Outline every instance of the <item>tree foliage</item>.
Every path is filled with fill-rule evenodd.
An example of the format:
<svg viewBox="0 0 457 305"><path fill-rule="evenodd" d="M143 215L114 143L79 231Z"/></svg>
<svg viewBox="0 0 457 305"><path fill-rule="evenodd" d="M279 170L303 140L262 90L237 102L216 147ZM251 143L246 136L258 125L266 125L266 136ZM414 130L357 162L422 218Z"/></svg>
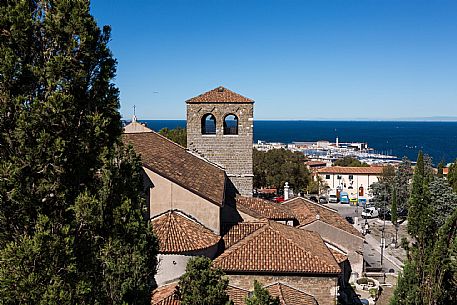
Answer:
<svg viewBox="0 0 457 305"><path fill-rule="evenodd" d="M289 182L289 185L297 191L301 191L305 190L311 180L311 175L305 164L305 156L299 152L294 152L283 149L273 149L266 152L254 149L253 155L254 171L254 187L258 188L263 187L269 187L273 186L279 189L282 188L285 182Z"/></svg>
<svg viewBox="0 0 457 305"><path fill-rule="evenodd" d="M274 298L269 294L268 290L262 287L260 283L256 280L254 282L254 291L246 300L246 305L279 305L280 301L278 297Z"/></svg>
<svg viewBox="0 0 457 305"><path fill-rule="evenodd" d="M448 181L444 178L435 177L429 184L429 190L433 203L432 205L434 225L438 228L442 226L445 222L448 217L457 209L457 195L449 185Z"/></svg>
<svg viewBox="0 0 457 305"><path fill-rule="evenodd" d="M347 156L337 160L333 163L334 166L353 167L369 167L369 164L362 162L355 158L350 156Z"/></svg>
<svg viewBox="0 0 457 305"><path fill-rule="evenodd" d="M411 184L410 182L412 178L413 174L412 166L410 161L407 157L403 157L400 163L397 168L395 176L395 186L397 199L397 203L398 209L408 209L408 201L410 196L411 188Z"/></svg>
<svg viewBox="0 0 457 305"><path fill-rule="evenodd" d="M187 135L186 128L179 127L179 126L174 129L163 128L158 132L162 135L166 137L176 143L184 147L187 147Z"/></svg>
<svg viewBox="0 0 457 305"><path fill-rule="evenodd" d="M181 277L178 284L178 295L183 305L227 305L232 304L229 300L226 290L228 285L228 279L224 277L224 273L219 269L212 267L212 262L209 258L203 257L196 257L189 260L186 267L186 272Z"/></svg>
<svg viewBox="0 0 457 305"><path fill-rule="evenodd" d="M370 188L371 188L371 192L373 196L371 202L373 202L377 208L390 207L391 203L393 186L394 186L395 176L395 169L392 165L388 165L383 168L382 175L379 177L378 182L372 184Z"/></svg>
<svg viewBox="0 0 457 305"><path fill-rule="evenodd" d="M456 302L457 264L456 260L457 240L457 210L454 205L446 201L453 198L453 194L446 182L443 178L432 177L431 170L427 160L420 151L414 172L412 189L409 204L408 222L407 229L413 240L412 244L408 248L408 259L405 263L402 275L398 278L398 284L390 304L452 304ZM439 206L443 203L445 207Z"/></svg>
<svg viewBox="0 0 457 305"><path fill-rule="evenodd" d="M150 287L155 272L157 247L155 239L143 214L145 210L140 160L131 149L123 147L120 138L119 92L113 83L116 62L107 46L110 39L110 27L99 29L89 10L89 1L1 1L0 6L0 282L1 304L149 304Z"/></svg>
<svg viewBox="0 0 457 305"><path fill-rule="evenodd" d="M457 191L457 158L456 161L452 164L449 167L448 171L448 175L447 177L450 185L456 193Z"/></svg>

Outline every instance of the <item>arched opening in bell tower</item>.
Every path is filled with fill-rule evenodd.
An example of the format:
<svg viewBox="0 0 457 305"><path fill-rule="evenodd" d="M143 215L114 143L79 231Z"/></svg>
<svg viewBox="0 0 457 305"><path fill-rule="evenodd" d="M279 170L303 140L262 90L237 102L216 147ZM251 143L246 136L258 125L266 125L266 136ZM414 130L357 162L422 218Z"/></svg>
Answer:
<svg viewBox="0 0 457 305"><path fill-rule="evenodd" d="M216 133L216 119L213 114L208 113L203 116L201 122L201 133L204 135L215 135Z"/></svg>
<svg viewBox="0 0 457 305"><path fill-rule="evenodd" d="M225 116L223 124L224 135L238 135L238 118L236 115L232 114L229 114Z"/></svg>

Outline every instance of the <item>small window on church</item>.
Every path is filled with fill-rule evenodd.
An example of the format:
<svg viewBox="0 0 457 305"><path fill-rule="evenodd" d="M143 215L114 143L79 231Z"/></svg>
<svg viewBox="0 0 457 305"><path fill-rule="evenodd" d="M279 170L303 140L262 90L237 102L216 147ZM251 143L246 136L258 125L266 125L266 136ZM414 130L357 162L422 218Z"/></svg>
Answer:
<svg viewBox="0 0 457 305"><path fill-rule="evenodd" d="M224 135L237 135L238 133L238 119L235 115L231 114L230 114L226 116L224 120Z"/></svg>
<svg viewBox="0 0 457 305"><path fill-rule="evenodd" d="M201 128L201 130L202 134L212 135L216 134L216 120L213 114L207 114L202 117Z"/></svg>

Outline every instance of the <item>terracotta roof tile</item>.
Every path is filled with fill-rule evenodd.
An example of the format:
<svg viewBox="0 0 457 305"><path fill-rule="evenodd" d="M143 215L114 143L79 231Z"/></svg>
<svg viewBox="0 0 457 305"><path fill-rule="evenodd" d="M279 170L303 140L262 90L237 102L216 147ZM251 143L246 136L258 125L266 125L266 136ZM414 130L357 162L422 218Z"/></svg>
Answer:
<svg viewBox="0 0 457 305"><path fill-rule="evenodd" d="M302 291L283 283L275 283L270 285L264 286L273 297L278 297L281 305L316 305L318 304L314 297ZM177 283L173 283L157 288L152 294L151 305L180 305L181 303L176 294ZM226 292L234 305L246 305L246 299L251 291L230 285L228 285Z"/></svg>
<svg viewBox="0 0 457 305"><path fill-rule="evenodd" d="M214 265L229 273L246 272L283 273L316 274L323 274L336 275L340 273L340 269L335 259L321 238L317 233L304 230L281 224L273 221L264 220L259 222L265 224L229 248L214 261ZM255 223L251 222L249 223L240 223L234 226L228 233L239 231L236 227L246 225L251 226Z"/></svg>
<svg viewBox="0 0 457 305"><path fill-rule="evenodd" d="M336 250L331 248L329 248L331 252L338 264L347 260L348 258L349 257Z"/></svg>
<svg viewBox="0 0 457 305"><path fill-rule="evenodd" d="M300 197L297 197L282 203L283 206L291 210L291 211L299 222L299 226L304 226L309 224L319 219L321 221L352 234L357 236L363 238L362 234L355 228L350 224L336 211Z"/></svg>
<svg viewBox="0 0 457 305"><path fill-rule="evenodd" d="M279 298L281 305L317 305L318 303L314 297L302 291L282 283L276 283L271 285L265 286L271 296Z"/></svg>
<svg viewBox="0 0 457 305"><path fill-rule="evenodd" d="M145 167L208 200L218 205L222 205L225 187L225 172L216 166L190 153L183 147L154 132L146 133L123 134L123 141L132 145L137 153L141 155L141 159Z"/></svg>
<svg viewBox="0 0 457 305"><path fill-rule="evenodd" d="M279 204L274 203L270 201L255 197L251 197L237 196L236 201L236 208L242 212L257 218L265 218L273 220L295 220L294 214L291 214L289 210L284 208Z"/></svg>
<svg viewBox="0 0 457 305"><path fill-rule="evenodd" d="M176 282L163 286L162 286L154 290L152 293L151 301L151 305L180 305L180 302L175 292L176 292L177 282Z"/></svg>
<svg viewBox="0 0 457 305"><path fill-rule="evenodd" d="M224 230L224 232L228 232L230 234L226 234L223 236L224 244L226 249L230 247L246 237L257 230L265 225L265 223L263 222L246 222L241 225L237 225L231 226L228 230Z"/></svg>
<svg viewBox="0 0 457 305"><path fill-rule="evenodd" d="M328 167L322 168L317 170L318 173L325 174L360 174L381 175L383 172L383 168L382 166L360 167L348 167L334 166L332 167Z"/></svg>
<svg viewBox="0 0 457 305"><path fill-rule="evenodd" d="M162 253L179 253L199 250L208 248L218 243L220 239L220 237L202 225L194 221L177 211L170 211L158 216L152 220L153 230L159 241L159 251Z"/></svg>
<svg viewBox="0 0 457 305"><path fill-rule="evenodd" d="M233 305L246 305L245 301L250 291L242 288L237 287L230 285L229 284L226 290L230 300L233 301Z"/></svg>
<svg viewBox="0 0 457 305"><path fill-rule="evenodd" d="M253 103L253 100L243 96L221 86L214 89L192 98L186 101L186 103Z"/></svg>

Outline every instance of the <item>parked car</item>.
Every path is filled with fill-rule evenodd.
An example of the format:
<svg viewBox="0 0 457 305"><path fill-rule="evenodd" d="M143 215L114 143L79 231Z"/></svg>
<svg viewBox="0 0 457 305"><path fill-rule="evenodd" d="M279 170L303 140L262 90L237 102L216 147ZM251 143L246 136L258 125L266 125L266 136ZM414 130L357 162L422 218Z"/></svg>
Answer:
<svg viewBox="0 0 457 305"><path fill-rule="evenodd" d="M319 199L319 203L322 204L326 204L330 201L329 200L326 196L320 196Z"/></svg>
<svg viewBox="0 0 457 305"><path fill-rule="evenodd" d="M369 207L371 208L366 208L362 213L362 218L375 218L379 216L379 214L378 210L374 207Z"/></svg>
<svg viewBox="0 0 457 305"><path fill-rule="evenodd" d="M354 219L352 217L348 216L344 218L349 222L347 223L354 224Z"/></svg>
<svg viewBox="0 0 457 305"><path fill-rule="evenodd" d="M349 204L349 197L348 193L344 192L341 192L340 195L340 203L343 204Z"/></svg>
<svg viewBox="0 0 457 305"><path fill-rule="evenodd" d="M338 198L336 194L330 194L329 197L329 202L332 203L338 203Z"/></svg>
<svg viewBox="0 0 457 305"><path fill-rule="evenodd" d="M382 208L378 210L379 214L379 218L381 219L384 219L384 214L386 220L391 220L391 211L390 209L386 209L385 214L383 208ZM400 219L404 219L407 217L408 213L409 212L405 209L398 209L397 212L397 217Z"/></svg>
<svg viewBox="0 0 457 305"><path fill-rule="evenodd" d="M317 203L319 202L318 197L317 195L309 195L308 198L310 200L316 203Z"/></svg>
<svg viewBox="0 0 457 305"><path fill-rule="evenodd" d="M273 200L274 202L279 203L284 202L284 197L282 196L277 196L279 197L274 197Z"/></svg>

